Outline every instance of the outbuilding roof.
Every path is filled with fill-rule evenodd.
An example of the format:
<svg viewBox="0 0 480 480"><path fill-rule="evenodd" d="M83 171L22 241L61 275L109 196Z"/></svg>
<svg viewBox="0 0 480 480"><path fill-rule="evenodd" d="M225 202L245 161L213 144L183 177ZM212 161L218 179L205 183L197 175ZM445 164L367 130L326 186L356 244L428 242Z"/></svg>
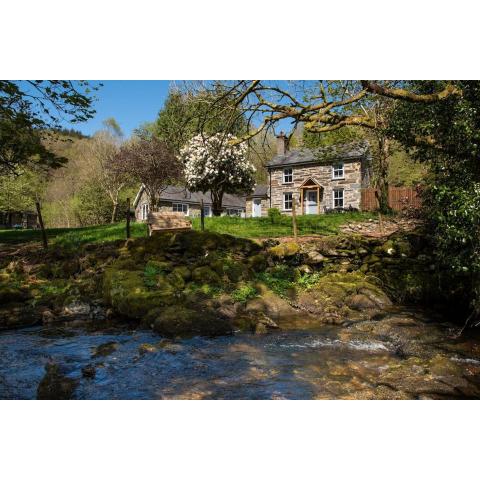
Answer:
<svg viewBox="0 0 480 480"><path fill-rule="evenodd" d="M192 204L201 204L202 199L205 205L212 205L210 190L205 193L199 192L191 192L183 186L168 186L162 193L160 197L160 201L165 201L178 202ZM246 201L244 196L240 196L228 194L224 194L222 202L222 207L227 208L245 208ZM136 207L144 190L143 184L134 200L134 207Z"/></svg>
<svg viewBox="0 0 480 480"><path fill-rule="evenodd" d="M317 163L326 164L336 161L350 161L366 159L369 157L369 144L365 141L356 141L352 142L322 147L315 149L309 149L305 148L301 149L288 151L283 155L277 155L266 165L269 169L282 167L291 165Z"/></svg>

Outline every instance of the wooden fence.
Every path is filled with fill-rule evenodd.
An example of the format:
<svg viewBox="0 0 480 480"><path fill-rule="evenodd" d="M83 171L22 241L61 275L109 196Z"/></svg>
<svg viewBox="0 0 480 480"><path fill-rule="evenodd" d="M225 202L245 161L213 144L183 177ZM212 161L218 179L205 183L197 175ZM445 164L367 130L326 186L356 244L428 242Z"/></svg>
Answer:
<svg viewBox="0 0 480 480"><path fill-rule="evenodd" d="M412 208L419 208L421 205L421 200L417 189L412 187L389 187L389 196L388 194L390 208L396 211L400 211ZM361 210L366 211L372 211L378 209L378 202L376 197L374 188L366 188L361 190Z"/></svg>

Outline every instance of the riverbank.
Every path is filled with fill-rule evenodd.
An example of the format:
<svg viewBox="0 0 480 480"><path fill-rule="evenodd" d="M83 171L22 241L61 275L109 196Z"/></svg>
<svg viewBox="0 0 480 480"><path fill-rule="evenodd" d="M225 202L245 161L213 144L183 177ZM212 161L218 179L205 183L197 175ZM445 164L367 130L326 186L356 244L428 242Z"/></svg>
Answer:
<svg viewBox="0 0 480 480"><path fill-rule="evenodd" d="M79 246L74 249L57 247L44 252L31 244L12 248L8 254L2 256L0 272L0 328L4 329L37 325L70 322L102 325L118 318L129 320L166 336L189 335L224 335L236 330L263 332L276 328L307 328L326 323L345 324L370 320L393 304L416 304L442 308L449 306L464 305L468 292L461 291L462 283L449 281L445 272L438 271L426 237L418 232L399 232L384 238L346 234L317 237L298 243L273 240L256 241L208 232L186 232Z"/></svg>

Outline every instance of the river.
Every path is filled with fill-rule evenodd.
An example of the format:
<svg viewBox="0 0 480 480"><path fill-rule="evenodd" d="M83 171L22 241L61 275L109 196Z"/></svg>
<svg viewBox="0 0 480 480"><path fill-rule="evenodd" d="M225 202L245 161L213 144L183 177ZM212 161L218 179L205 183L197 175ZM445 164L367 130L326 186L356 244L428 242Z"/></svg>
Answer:
<svg viewBox="0 0 480 480"><path fill-rule="evenodd" d="M278 330L262 335L240 333L230 336L212 338L198 337L174 341L164 339L149 331L123 327L94 330L76 327L37 327L0 333L0 399L34 399L48 364L57 364L65 377L75 380L74 399L303 399L350 398L477 398L480 394L480 351L478 338L459 339L453 334L459 329L446 323L419 322L411 313L398 313L370 327L356 325L348 327L324 326L308 330ZM399 345L399 333L407 332L406 341Z"/></svg>

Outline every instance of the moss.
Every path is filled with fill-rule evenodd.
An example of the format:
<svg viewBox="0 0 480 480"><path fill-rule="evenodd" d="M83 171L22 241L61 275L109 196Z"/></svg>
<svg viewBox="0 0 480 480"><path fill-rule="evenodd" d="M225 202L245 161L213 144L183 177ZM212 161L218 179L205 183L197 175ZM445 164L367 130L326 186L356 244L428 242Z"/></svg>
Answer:
<svg viewBox="0 0 480 480"><path fill-rule="evenodd" d="M167 275L166 279L170 285L174 287L174 289L178 290L179 291L184 289L185 285L185 281L181 274L177 271L174 271Z"/></svg>
<svg viewBox="0 0 480 480"><path fill-rule="evenodd" d="M231 298L236 302L245 302L256 297L258 292L254 286L249 284L245 284L232 291Z"/></svg>
<svg viewBox="0 0 480 480"><path fill-rule="evenodd" d="M196 282L202 284L220 284L221 282L219 275L210 268L206 266L202 266L194 269L192 273L192 279Z"/></svg>
<svg viewBox="0 0 480 480"><path fill-rule="evenodd" d="M192 275L190 269L186 266L178 266L174 268L172 273L179 275L186 281L190 280Z"/></svg>
<svg viewBox="0 0 480 480"><path fill-rule="evenodd" d="M300 251L300 247L297 243L293 242L286 242L279 245L272 247L268 249L269 254L276 258L282 258L294 256L296 254Z"/></svg>

